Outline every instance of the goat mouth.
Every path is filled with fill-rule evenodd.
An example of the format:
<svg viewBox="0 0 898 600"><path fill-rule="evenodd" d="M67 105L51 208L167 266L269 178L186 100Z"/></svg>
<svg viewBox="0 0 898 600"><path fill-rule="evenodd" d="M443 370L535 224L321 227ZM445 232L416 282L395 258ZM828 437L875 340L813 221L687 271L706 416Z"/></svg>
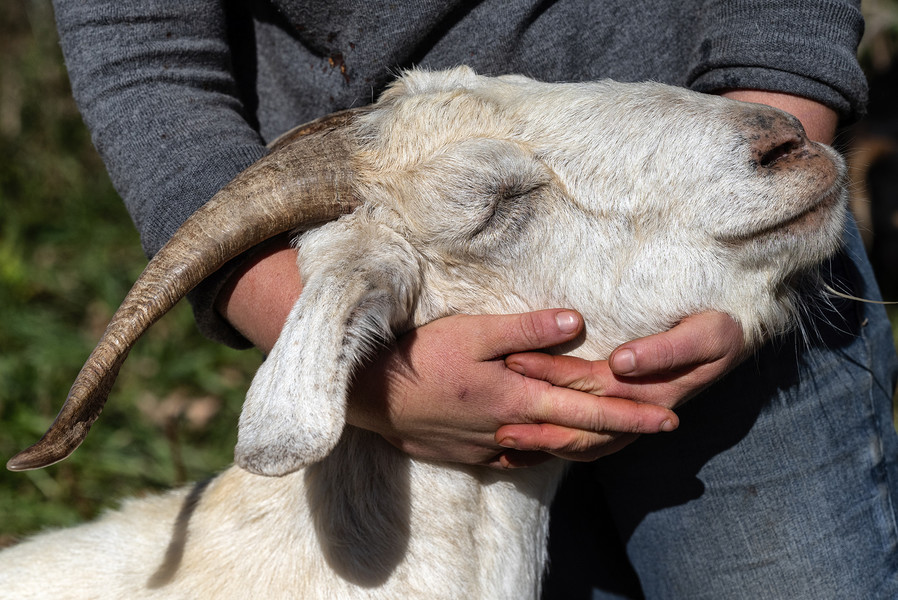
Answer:
<svg viewBox="0 0 898 600"><path fill-rule="evenodd" d="M718 236L719 241L729 245L739 245L776 237L791 237L808 234L824 227L827 220L833 209L840 203L841 189L840 185L835 185L822 195L810 206L773 224L749 232Z"/></svg>

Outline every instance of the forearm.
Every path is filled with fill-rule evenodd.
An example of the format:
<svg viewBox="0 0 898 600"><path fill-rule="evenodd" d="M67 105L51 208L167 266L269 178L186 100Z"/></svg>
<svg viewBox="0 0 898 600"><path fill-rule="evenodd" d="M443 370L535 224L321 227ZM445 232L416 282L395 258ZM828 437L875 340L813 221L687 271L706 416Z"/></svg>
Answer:
<svg viewBox="0 0 898 600"><path fill-rule="evenodd" d="M267 152L263 141L246 119L233 67L225 6L216 0L175 3L159 0L55 0L54 7L61 44L76 101L104 163L139 232L146 254L152 257L186 219L235 176ZM213 275L189 295L204 334L234 346L246 343L210 309L218 292L223 278Z"/></svg>
<svg viewBox="0 0 898 600"><path fill-rule="evenodd" d="M280 333L289 312L302 291L302 281L296 262L297 252L290 244L287 236L280 236L264 244L253 253L230 278L218 296L215 307L219 314L249 341L265 354L269 353Z"/></svg>
<svg viewBox="0 0 898 600"><path fill-rule="evenodd" d="M759 90L728 90L721 94L726 97L742 101L764 104L778 108L792 114L800 120L809 138L813 141L829 144L833 141L838 121L837 113L832 109L815 101L789 94Z"/></svg>
<svg viewBox="0 0 898 600"><path fill-rule="evenodd" d="M225 13L219 1L207 0L185 3L127 0L88 0L83 2L55 1L57 23L74 96L98 150L141 235L146 252L152 256L186 218L243 169L266 153L263 142L246 120L232 71Z"/></svg>

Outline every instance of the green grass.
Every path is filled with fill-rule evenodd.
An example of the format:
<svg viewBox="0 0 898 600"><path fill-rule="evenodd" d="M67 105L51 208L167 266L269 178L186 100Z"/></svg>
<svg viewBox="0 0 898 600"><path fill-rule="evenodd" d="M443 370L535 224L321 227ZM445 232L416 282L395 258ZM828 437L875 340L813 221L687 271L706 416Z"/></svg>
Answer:
<svg viewBox="0 0 898 600"><path fill-rule="evenodd" d="M74 378L121 299L146 263L136 232L93 147L72 99L57 42L49 1L14 1L0 4L0 294L0 456L3 460L37 440L58 411ZM168 487L217 472L231 461L236 435L236 420L248 382L260 360L256 351L237 352L203 339L194 329L190 307L183 303L153 328L137 346L127 362L104 413L81 448L70 459L46 469L22 474L0 469L0 546L35 529L71 524L93 516L122 497Z"/></svg>

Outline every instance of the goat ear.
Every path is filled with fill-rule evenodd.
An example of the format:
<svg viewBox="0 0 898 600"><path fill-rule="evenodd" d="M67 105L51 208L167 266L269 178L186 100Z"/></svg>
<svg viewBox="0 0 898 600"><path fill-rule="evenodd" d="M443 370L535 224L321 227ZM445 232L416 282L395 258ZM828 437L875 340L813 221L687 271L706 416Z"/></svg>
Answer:
<svg viewBox="0 0 898 600"><path fill-rule="evenodd" d="M345 423L347 397L355 370L378 345L392 341L396 329L407 326L418 292L420 281L419 266L414 252L404 239L385 227L371 224L359 225L355 219L345 219L308 233L300 243L300 268L305 279L303 291L271 353L257 372L247 396L240 419L235 459L239 466L253 473L275 476L284 475L326 457L340 439ZM314 256L314 262L303 257Z"/></svg>

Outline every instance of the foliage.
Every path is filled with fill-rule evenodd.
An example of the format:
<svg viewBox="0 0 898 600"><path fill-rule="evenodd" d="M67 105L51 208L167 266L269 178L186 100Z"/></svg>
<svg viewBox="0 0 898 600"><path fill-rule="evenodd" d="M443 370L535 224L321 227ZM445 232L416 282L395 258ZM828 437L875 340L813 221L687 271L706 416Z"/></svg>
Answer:
<svg viewBox="0 0 898 600"><path fill-rule="evenodd" d="M146 263L136 232L93 147L71 97L48 0L16 1L0 3L0 210L0 456L4 460L38 439L61 405L74 378L121 299ZM260 361L257 352L237 352L203 339L194 329L190 307L183 303L156 325L137 346L123 370L104 413L84 445L70 459L47 469L23 474L0 471L0 546L26 531L79 522L124 497L146 490L161 489L210 475L230 462L236 437L236 419L249 379Z"/></svg>

